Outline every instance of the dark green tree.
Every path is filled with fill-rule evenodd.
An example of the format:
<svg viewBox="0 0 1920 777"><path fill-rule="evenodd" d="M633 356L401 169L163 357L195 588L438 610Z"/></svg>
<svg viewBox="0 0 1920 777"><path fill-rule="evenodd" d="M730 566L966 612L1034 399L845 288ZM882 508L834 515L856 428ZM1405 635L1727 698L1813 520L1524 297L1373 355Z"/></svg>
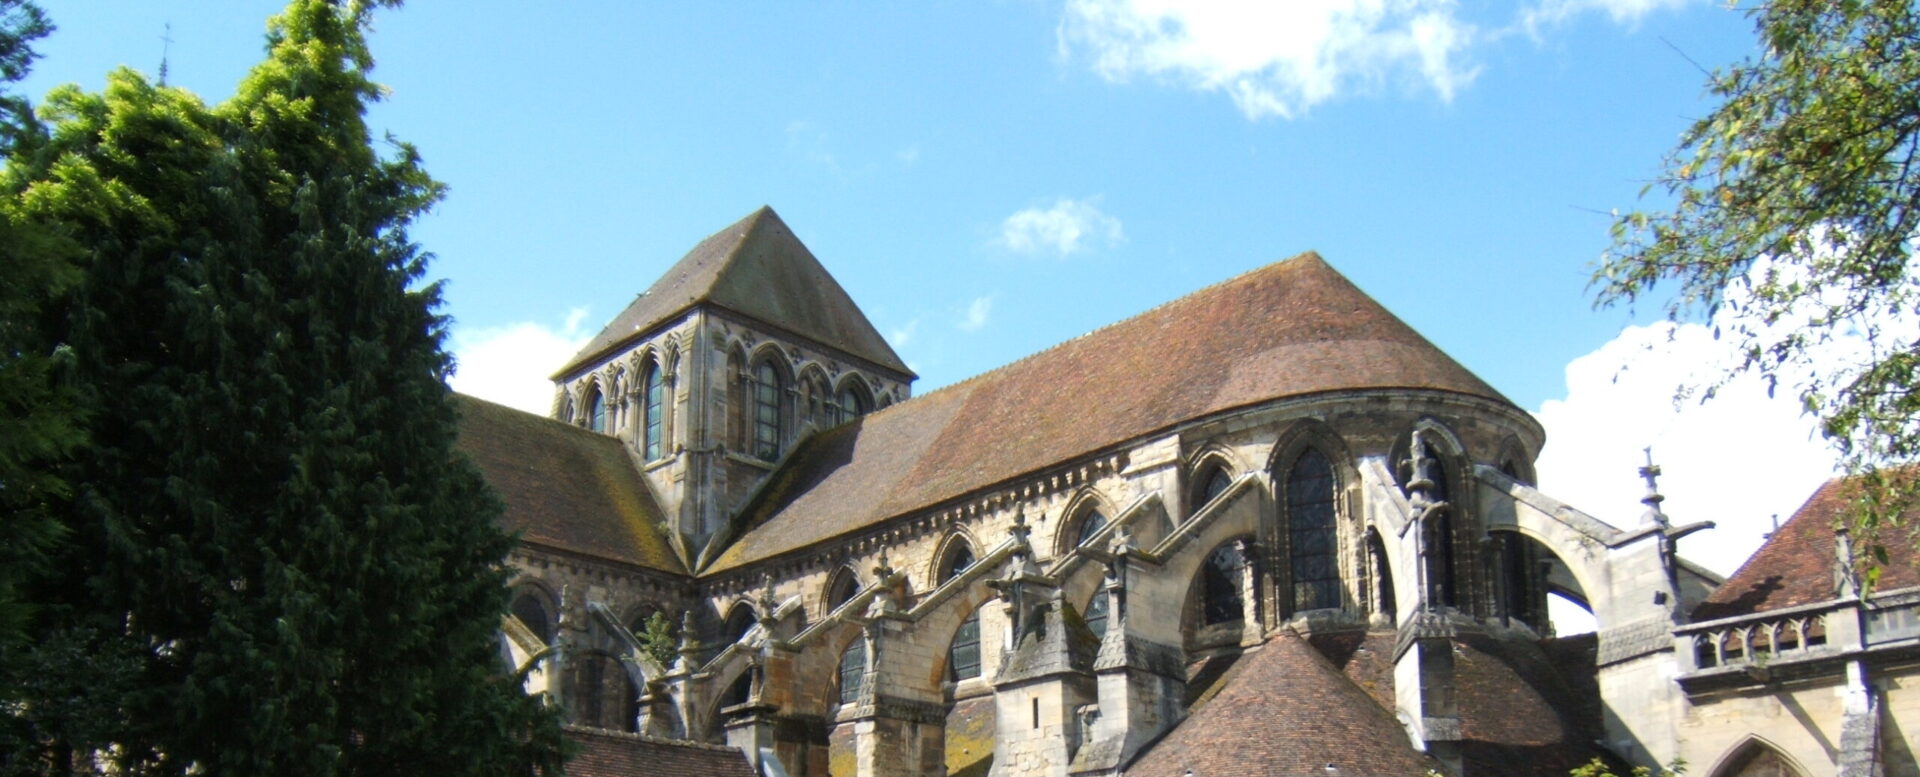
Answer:
<svg viewBox="0 0 1920 777"><path fill-rule="evenodd" d="M378 93L365 40L370 4L351 0L295 0L269 24L267 55L226 102L215 106L122 68L98 95L63 86L44 103L51 134L7 169L7 211L73 240L83 251L80 281L42 321L72 352L71 380L90 413L88 449L57 471L74 489L62 504L69 531L53 570L35 590L47 643L41 665L59 670L8 711L33 746L11 765L20 772L110 771L132 775L516 775L557 770L564 745L554 711L524 694L502 662L497 638L511 538L496 528L501 507L472 465L457 453L438 285L421 282L425 260L405 228L443 194L408 145L381 154L372 145L362 113Z"/></svg>
<svg viewBox="0 0 1920 777"><path fill-rule="evenodd" d="M26 626L32 611L23 591L31 577L45 571L48 552L60 534L60 523L47 507L64 493L64 484L53 474L51 465L81 441L78 410L57 379L63 353L37 324L44 307L76 278L72 248L0 204L0 704L13 697L11 678L19 676L9 669L25 648ZM40 136L26 100L6 92L6 86L24 77L34 56L30 43L52 30L39 8L22 0L0 0L0 165L9 164L16 146Z"/></svg>
<svg viewBox="0 0 1920 777"><path fill-rule="evenodd" d="M1915 240L1920 234L1920 12L1910 0L1772 0L1751 10L1764 53L1713 75L1708 86L1721 105L1690 128L1651 189L1671 198L1663 209L1626 214L1614 226L1615 244L1594 277L1600 304L1631 303L1671 284L1666 310L1672 319L1711 316L1744 356L1733 372L1758 372L1772 385L1782 381L1796 388L1807 412L1819 417L1824 435L1869 487L1854 516L1855 528L1883 565L1887 541L1912 541L1883 533L1900 525L1920 490L1908 466L1920 458L1920 342L1912 324L1920 318L1920 276L1915 273ZM1858 358L1834 359L1840 340L1865 344Z"/></svg>

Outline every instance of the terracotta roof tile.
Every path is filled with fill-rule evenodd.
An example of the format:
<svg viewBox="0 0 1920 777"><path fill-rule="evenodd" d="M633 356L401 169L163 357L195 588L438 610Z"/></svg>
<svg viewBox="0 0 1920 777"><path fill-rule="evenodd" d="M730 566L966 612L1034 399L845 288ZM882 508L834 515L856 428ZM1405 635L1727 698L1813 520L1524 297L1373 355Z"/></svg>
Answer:
<svg viewBox="0 0 1920 777"><path fill-rule="evenodd" d="M1835 478L1822 485L1733 575L1694 610L1692 619L1700 621L1745 615L1830 600L1837 596L1835 569L1835 537L1832 529L1848 510L1852 499L1858 495L1857 486L1849 478ZM1878 586L1882 591L1920 585L1920 571L1911 546L1900 542L1888 543L1891 563L1883 568Z"/></svg>
<svg viewBox="0 0 1920 777"><path fill-rule="evenodd" d="M1243 275L990 372L873 414L856 424L822 436L790 458L782 487L768 489L742 516L752 529L709 568L719 570L794 550L1200 417L1278 398L1344 390L1378 388L1430 389L1473 395L1506 404L1507 400L1387 311L1311 252Z"/></svg>
<svg viewBox="0 0 1920 777"><path fill-rule="evenodd" d="M1599 718L1596 707L1580 694L1592 681L1562 676L1555 660L1535 643L1464 635L1456 640L1455 691L1462 729L1461 755L1468 774L1496 777L1518 777L1547 774L1562 775L1596 757L1609 757L1593 743L1605 735Z"/></svg>
<svg viewBox="0 0 1920 777"><path fill-rule="evenodd" d="M662 514L619 439L472 397L455 394L462 424L458 447L473 459L505 504L504 522L507 529L520 531L528 542L681 575L687 570L659 531Z"/></svg>
<svg viewBox="0 0 1920 777"><path fill-rule="evenodd" d="M1245 657L1233 668L1217 696L1180 723L1124 770L1127 775L1181 775L1188 769L1206 777L1327 777L1326 765L1333 763L1342 775L1419 775L1439 765L1411 748L1404 730L1393 716L1347 678L1300 637L1287 633L1268 639L1260 650Z"/></svg>
<svg viewBox="0 0 1920 777"><path fill-rule="evenodd" d="M913 375L843 289L771 208L764 207L702 241L631 303L554 376L557 380L604 358L620 346L657 328L697 303L707 302L780 328L906 376Z"/></svg>
<svg viewBox="0 0 1920 777"><path fill-rule="evenodd" d="M653 777L657 775L672 775L676 777L758 777L751 765L737 748L674 741L588 728L568 727L567 736L579 746L579 751L565 766L568 777Z"/></svg>

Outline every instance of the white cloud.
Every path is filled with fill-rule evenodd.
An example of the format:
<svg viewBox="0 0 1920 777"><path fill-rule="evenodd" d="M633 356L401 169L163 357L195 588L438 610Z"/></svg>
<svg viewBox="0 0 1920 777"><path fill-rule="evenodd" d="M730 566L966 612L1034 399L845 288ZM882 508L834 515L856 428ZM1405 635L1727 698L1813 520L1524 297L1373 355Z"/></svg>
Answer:
<svg viewBox="0 0 1920 777"><path fill-rule="evenodd" d="M1542 491L1621 528L1639 525L1645 486L1636 474L1648 445L1664 473L1659 482L1665 511L1676 524L1712 519L1719 527L1681 541L1680 554L1724 574L1732 572L1760 543L1775 513L1784 521L1819 484L1834 474L1836 456L1816 432L1816 421L1801 414L1797 393L1783 384L1771 399L1761 377L1745 374L1721 387L1711 401L1675 400L1676 386L1710 382L1733 362L1733 345L1715 338L1707 324L1660 324L1627 327L1612 341L1566 366L1567 397L1544 402L1536 415L1547 430L1547 444L1536 465Z"/></svg>
<svg viewBox="0 0 1920 777"><path fill-rule="evenodd" d="M999 243L1013 252L1028 254L1053 253L1063 257L1098 245L1112 245L1124 241L1121 221L1103 212L1097 207L1099 197L1077 200L1062 197L1046 208L1029 207L1012 214L1003 221Z"/></svg>
<svg viewBox="0 0 1920 777"><path fill-rule="evenodd" d="M993 297L989 295L974 299L968 306L963 318L956 325L958 329L969 332L977 331L985 326L990 319Z"/></svg>
<svg viewBox="0 0 1920 777"><path fill-rule="evenodd" d="M448 382L457 391L541 415L550 412L554 388L549 376L582 348L590 338L580 329L588 309L573 308L560 328L537 322L522 322L474 330L456 329L451 342L458 367Z"/></svg>
<svg viewBox="0 0 1920 777"><path fill-rule="evenodd" d="M1067 58L1084 57L1099 75L1119 83L1137 75L1162 78L1196 89L1227 93L1248 118L1293 117L1351 87L1372 85L1396 77L1409 77L1446 100L1475 77L1477 69L1463 63L1465 52L1478 36L1475 26L1458 18L1453 0L1293 0L1275 3L1249 3L1238 0L1069 0L1057 34L1060 50Z"/></svg>
<svg viewBox="0 0 1920 777"><path fill-rule="evenodd" d="M1657 11L1681 7L1694 0L1543 0L1521 11L1521 22L1528 31L1537 36L1543 26L1561 23L1573 16L1588 12L1604 12L1614 23L1632 26L1648 15Z"/></svg>
<svg viewBox="0 0 1920 777"><path fill-rule="evenodd" d="M903 348L911 342L916 334L919 322L917 317L891 330L887 337L890 344L897 349Z"/></svg>

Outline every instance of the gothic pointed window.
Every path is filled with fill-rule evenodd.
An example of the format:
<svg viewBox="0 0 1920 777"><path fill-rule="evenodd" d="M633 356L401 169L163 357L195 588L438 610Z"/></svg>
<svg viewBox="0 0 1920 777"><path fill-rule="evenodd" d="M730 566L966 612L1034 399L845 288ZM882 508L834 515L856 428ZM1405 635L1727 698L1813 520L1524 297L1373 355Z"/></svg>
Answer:
<svg viewBox="0 0 1920 777"><path fill-rule="evenodd" d="M1192 511L1196 513L1226 491L1232 485L1232 479L1225 467L1216 464L1207 468L1197 481L1199 486L1194 492Z"/></svg>
<svg viewBox="0 0 1920 777"><path fill-rule="evenodd" d="M1286 504L1288 525L1289 555L1294 612L1340 606L1340 583L1337 559L1337 532L1335 522L1335 482L1330 460L1316 450L1309 448L1298 457L1289 471L1286 483Z"/></svg>
<svg viewBox="0 0 1920 777"><path fill-rule="evenodd" d="M1244 560L1233 542L1218 547L1210 554L1201 570L1203 626L1238 621L1244 618L1244 598L1242 593L1241 578Z"/></svg>
<svg viewBox="0 0 1920 777"><path fill-rule="evenodd" d="M864 415L867 411L867 404L850 380L839 392L835 403L839 414L838 421L844 423Z"/></svg>
<svg viewBox="0 0 1920 777"><path fill-rule="evenodd" d="M1076 539L1076 545L1085 545L1108 524L1107 518L1097 510L1089 510L1078 523Z"/></svg>
<svg viewBox="0 0 1920 777"><path fill-rule="evenodd" d="M784 387L778 370L770 361L762 361L755 367L753 383L753 453L758 458L771 461L778 458L781 452L782 436L782 396Z"/></svg>
<svg viewBox="0 0 1920 777"><path fill-rule="evenodd" d="M841 659L837 677L839 685L839 699L842 704L853 703L859 698L866 671L866 653L864 639L856 637L843 652Z"/></svg>
<svg viewBox="0 0 1920 777"><path fill-rule="evenodd" d="M552 623L547 608L539 596L529 590L518 595L512 603L511 610L517 619L545 643L553 642Z"/></svg>
<svg viewBox="0 0 1920 777"><path fill-rule="evenodd" d="M645 401L643 414L644 430L644 450L645 458L650 461L660 458L663 453L665 390L660 368L657 362L650 362L645 369L644 383Z"/></svg>
<svg viewBox="0 0 1920 777"><path fill-rule="evenodd" d="M975 678L981 676L980 634L979 614L977 609L960 624L949 650L949 680L956 681Z"/></svg>
<svg viewBox="0 0 1920 777"><path fill-rule="evenodd" d="M829 586L827 600L827 608L830 612L851 600L858 593L859 585L857 577L851 570L843 566L836 574Z"/></svg>
<svg viewBox="0 0 1920 777"><path fill-rule="evenodd" d="M938 581L942 583L953 578L972 566L976 560L971 548L965 541L956 539L951 545L940 565Z"/></svg>
<svg viewBox="0 0 1920 777"><path fill-rule="evenodd" d="M723 634L729 643L736 642L747 634L750 629L758 622L758 617L753 608L744 602L737 602L730 611L723 625Z"/></svg>
<svg viewBox="0 0 1920 777"><path fill-rule="evenodd" d="M1445 466L1436 458L1431 464L1430 473L1433 485L1429 495L1433 502L1448 502L1449 506L1428 520L1426 539L1429 558L1429 600L1440 605L1456 606L1454 537L1452 516L1453 511L1449 498L1449 479Z"/></svg>
<svg viewBox="0 0 1920 777"><path fill-rule="evenodd" d="M606 403L598 386L590 387L586 402L588 423L589 428L593 431L603 433L607 432L607 412Z"/></svg>

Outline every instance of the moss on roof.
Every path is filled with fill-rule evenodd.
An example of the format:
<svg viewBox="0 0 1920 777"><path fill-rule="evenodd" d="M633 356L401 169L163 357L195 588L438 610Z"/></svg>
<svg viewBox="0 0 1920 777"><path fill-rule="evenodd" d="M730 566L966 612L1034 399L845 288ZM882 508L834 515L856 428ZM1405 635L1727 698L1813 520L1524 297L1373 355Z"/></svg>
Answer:
<svg viewBox="0 0 1920 777"><path fill-rule="evenodd" d="M454 395L462 421L458 447L474 460L506 505L503 521L507 529L521 532L523 541L679 575L688 571L662 534L662 513L620 440L563 423L468 396Z"/></svg>

